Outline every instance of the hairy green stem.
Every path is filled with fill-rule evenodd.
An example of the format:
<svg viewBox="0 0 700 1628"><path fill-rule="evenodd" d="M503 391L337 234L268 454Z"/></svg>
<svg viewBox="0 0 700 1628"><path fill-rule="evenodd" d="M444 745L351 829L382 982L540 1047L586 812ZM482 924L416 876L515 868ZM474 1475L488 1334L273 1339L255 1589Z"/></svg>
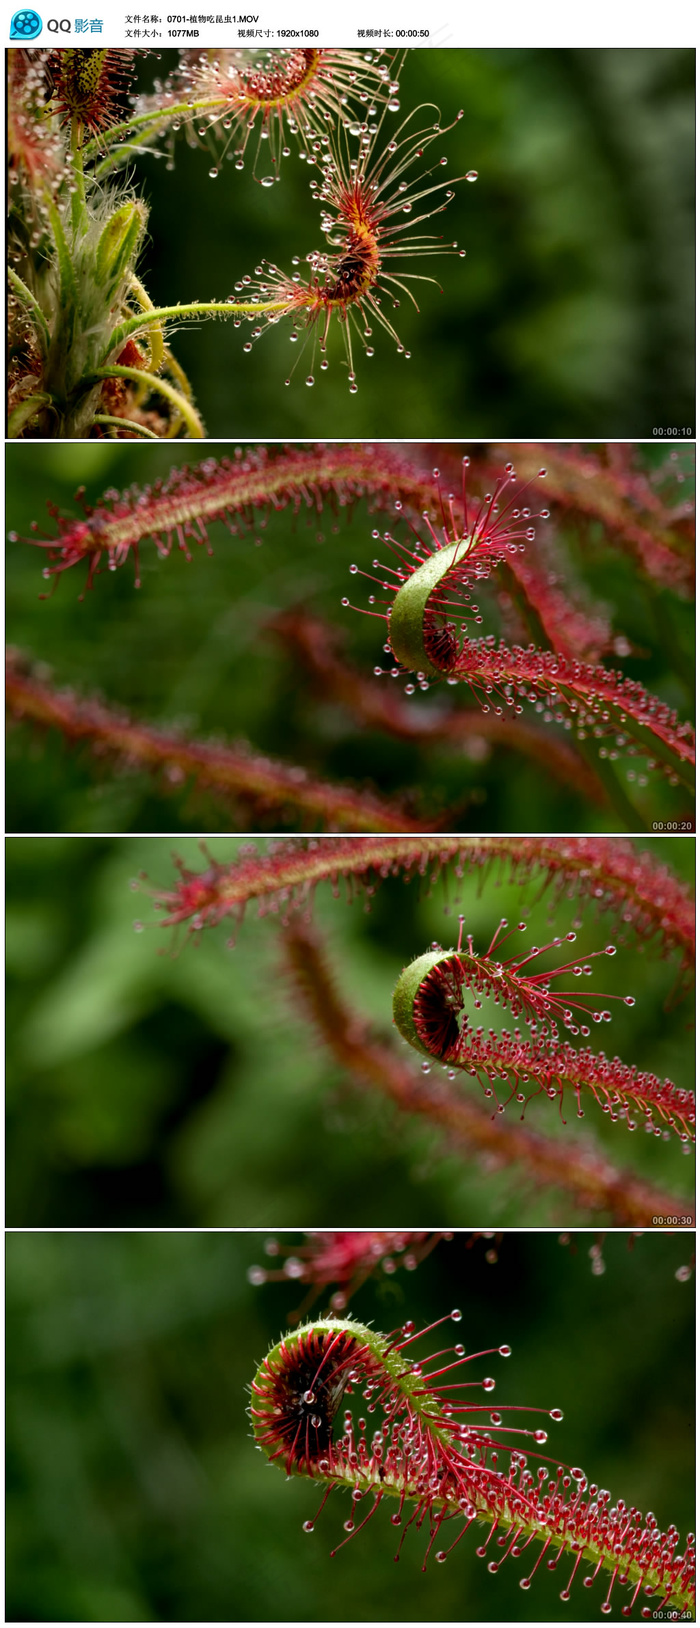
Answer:
<svg viewBox="0 0 700 1628"><path fill-rule="evenodd" d="M161 322L201 316L216 315L228 317L246 315L252 316L287 309L287 301L270 301L264 303L212 302L196 302L146 310L141 314L123 322L113 331L103 354L103 361L116 349L120 349L128 337Z"/></svg>
<svg viewBox="0 0 700 1628"><path fill-rule="evenodd" d="M177 410L186 424L192 438L204 438L205 432L201 419L192 405L183 395L165 380L144 370L131 367L113 365L96 370L92 377L96 379L117 378L124 378L143 386L147 385L152 391L165 397ZM91 379L84 382L92 383Z"/></svg>

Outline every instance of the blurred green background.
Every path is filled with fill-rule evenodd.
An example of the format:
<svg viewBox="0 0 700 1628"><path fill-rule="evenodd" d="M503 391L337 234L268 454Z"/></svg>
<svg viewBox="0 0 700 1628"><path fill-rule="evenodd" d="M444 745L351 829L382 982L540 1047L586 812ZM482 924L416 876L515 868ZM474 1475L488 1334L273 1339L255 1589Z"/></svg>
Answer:
<svg viewBox="0 0 700 1628"><path fill-rule="evenodd" d="M463 121L436 145L435 158L448 157L448 177L477 169L478 183L458 186L448 213L425 226L467 250L466 260L446 256L405 267L438 279L418 290L419 315L404 296L394 324L412 359L407 364L387 335L377 336L374 359L358 358L358 395L349 395L340 334L335 332L329 372L307 390L309 346L288 389L283 383L301 346L289 346L289 323L280 323L243 355L247 330L211 323L177 333L173 350L189 375L210 436L315 437L329 432L340 437L647 437L660 430L691 433L694 422L694 52L687 50L410 50L401 81L401 117L417 104L435 102L446 125L463 108ZM307 168L292 151L279 185L265 190L252 179L252 157L241 174L225 162L217 180L207 178L212 159L178 137L173 171L152 155L137 160L136 177L151 205L150 234L141 272L155 303L227 297L264 257L290 272L292 257L321 247L318 210L310 198ZM139 67L143 89L154 81L148 56ZM164 73L177 53L163 52L156 72Z"/></svg>
<svg viewBox="0 0 700 1628"><path fill-rule="evenodd" d="M173 957L173 931L159 927L147 893L130 890L130 880L146 870L150 887L170 889L175 883L171 838L52 838L7 841L7 1219L11 1226L295 1225L394 1225L420 1225L428 1213L437 1225L585 1225L590 1218L567 1193L550 1194L510 1167L494 1171L449 1152L429 1127L402 1116L375 1093L353 1087L305 1021L283 960L279 920L250 907L235 949L226 949L232 923L224 921ZM619 954L594 961L591 989L607 996L635 994L634 1008L614 1002L612 1023L600 1035L601 1048L690 1090L695 1085L692 999L666 1009L677 979L674 958L660 960L653 945L638 942L592 905L541 895L539 881L522 890L496 874L468 874L460 886L449 869L447 884L428 897L418 879L386 878L370 901L334 898L329 887L319 888L313 908L348 1003L391 1039L391 993L401 968L432 941L456 944L460 908L479 948L486 948L502 915L514 924L527 912L527 944L544 944L580 920L576 954L584 957L613 938ZM582 1122L569 1102L563 1126L556 1107L541 1099L528 1105L526 1123L566 1142L596 1140L616 1164L634 1169L663 1190L691 1196L695 1163L677 1140L632 1133L587 1102ZM649 839L643 845L692 884L694 839ZM178 838L177 851L193 869L205 866L195 838ZM209 846L217 860L233 860L242 839L217 837ZM552 951L542 966L560 965L562 952ZM148 925L135 936L134 918ZM504 1027L502 1012L488 1019ZM464 1092L479 1089L465 1077Z"/></svg>
<svg viewBox="0 0 700 1628"><path fill-rule="evenodd" d="M376 518L360 500L351 514L271 512L251 533L232 539L223 523L211 525L212 558L196 547L191 565L178 550L160 562L150 541L141 550L142 589L135 592L133 564L101 577L83 603L84 566L62 578L49 604L41 601L43 552L19 543L7 549L7 629L9 641L52 666L56 683L124 705L136 719L231 741L244 737L258 749L334 781L373 785L386 796L412 799L420 821L438 818L439 828L495 831L607 831L627 828L611 804L595 804L566 779L554 778L539 762L482 737L460 745L431 739L430 718L466 708L466 687L439 685L411 698L410 708L428 726L418 740L399 740L359 722L304 675L299 663L265 627L276 612L297 606L336 629L348 659L372 685L392 682L371 677L376 664L386 665L382 622L341 608L343 596L364 607L371 584L348 574L352 561L371 571ZM15 831L178 831L262 828L314 829L317 815L295 808L254 811L141 772L115 772L110 764L23 725L9 730L8 829ZM539 530L552 539L564 581L609 610L614 633L625 635L633 649L627 658L606 658L686 717L692 716L695 679L694 604L645 581L633 558L604 539L601 526L557 511ZM50 498L68 516L78 512L73 493L84 482L89 502L96 503L109 485L119 489L164 477L178 460L173 446L13 444L7 451L8 526L26 538L35 519L44 535L56 533L44 507ZM653 820L695 818L691 794L652 772L645 789L627 784L625 759L617 776L632 802L633 830L649 829ZM693 499L693 449L676 448L678 479L660 488L670 507ZM495 591L481 590L486 632L505 628ZM446 468L454 452L432 446L414 454L419 469ZM640 467L652 474L667 466L668 448L639 448ZM483 494L485 481L476 471L471 493ZM528 707L523 721L538 722Z"/></svg>
<svg viewBox="0 0 700 1628"><path fill-rule="evenodd" d="M568 1605L558 1598L573 1564L564 1558L553 1574L542 1564L528 1594L517 1586L535 1558L508 1559L495 1577L474 1553L479 1538L467 1535L443 1567L431 1561L422 1575L425 1534L409 1531L399 1565L392 1564L397 1535L383 1510L331 1561L348 1509L342 1494L334 1494L309 1538L301 1525L317 1511L321 1493L300 1479L289 1482L254 1449L246 1415L247 1389L265 1352L298 1307L303 1290L290 1282L254 1289L245 1281L248 1268L264 1260L264 1237L251 1234L10 1235L7 1240L8 1620L598 1621L607 1582L584 1589L580 1574ZM404 1272L367 1284L350 1304L354 1316L388 1332L410 1315L420 1327L459 1305L465 1315L458 1333L468 1352L508 1343L514 1350L508 1363L492 1355L475 1363L475 1375L496 1377L495 1402L563 1409L564 1423L549 1426L548 1449L642 1511L653 1509L663 1529L675 1521L683 1541L693 1517L693 1289L674 1275L687 1258L688 1238L610 1235L604 1243L605 1273L594 1277L588 1255L595 1236L580 1233L563 1249L554 1234L506 1233L495 1265L486 1262L487 1244L455 1236L409 1276ZM423 1353L446 1344L440 1329L426 1339ZM612 1620L618 1620L625 1592L615 1589Z"/></svg>

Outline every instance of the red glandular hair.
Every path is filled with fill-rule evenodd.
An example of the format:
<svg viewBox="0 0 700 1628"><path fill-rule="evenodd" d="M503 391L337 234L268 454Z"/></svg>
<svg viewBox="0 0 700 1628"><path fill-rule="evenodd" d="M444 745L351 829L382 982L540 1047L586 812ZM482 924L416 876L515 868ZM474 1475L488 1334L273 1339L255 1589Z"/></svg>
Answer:
<svg viewBox="0 0 700 1628"><path fill-rule="evenodd" d="M31 191L37 193L48 184L55 184L65 161L58 133L48 127L45 115L46 67L51 52L17 49L8 51L7 104L7 135L9 170L10 204L12 200L12 189L19 182L26 184Z"/></svg>

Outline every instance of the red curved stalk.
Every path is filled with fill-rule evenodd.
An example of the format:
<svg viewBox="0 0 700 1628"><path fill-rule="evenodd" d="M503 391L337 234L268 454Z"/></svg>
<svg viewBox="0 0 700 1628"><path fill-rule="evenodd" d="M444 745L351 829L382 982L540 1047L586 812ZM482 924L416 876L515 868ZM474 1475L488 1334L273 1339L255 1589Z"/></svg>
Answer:
<svg viewBox="0 0 700 1628"><path fill-rule="evenodd" d="M126 712L76 695L71 690L55 688L46 678L27 672L16 652L8 652L6 675L6 702L9 715L19 721L30 721L48 728L57 728L67 740L86 745L100 758L108 756L131 769L160 773L163 789L179 793L188 783L203 792L252 807L259 814L298 809L308 818L330 828L375 831L401 829L424 831L426 820L419 820L404 805L369 791L365 792L313 776L304 769L272 759L243 742L233 746L218 742L199 742L170 731L134 721Z"/></svg>
<svg viewBox="0 0 700 1628"><path fill-rule="evenodd" d="M492 837L458 836L405 836L294 838L270 843L255 854L240 854L229 864L211 861L198 873L180 865L180 882L173 890L159 890L155 898L166 924L184 922L195 932L230 915L241 920L247 903L256 899L261 914L272 909L289 918L298 908L307 908L318 883L349 878L361 889L374 888L383 876L402 873L429 876L434 883L450 864L458 878L467 870L496 873L522 884L536 879L559 895L591 900L601 910L612 910L637 938L658 938L661 954L680 949L685 969L693 965L695 938L694 908L689 890L672 871L626 839L599 837Z"/></svg>
<svg viewBox="0 0 700 1628"><path fill-rule="evenodd" d="M152 540L161 559L177 547L189 558L192 545L209 546L207 524L222 520L234 535L262 526L268 509L320 515L326 505L333 511L348 509L361 497L369 497L378 507L389 508L402 488L423 492L407 461L386 447L320 446L309 448L285 448L280 453L263 448L236 451L234 458L209 459L193 467L174 468L166 479L143 487L133 486L121 493L110 490L94 506L86 505L81 518L62 516L53 505L48 508L58 528L58 537L33 536L22 540L44 548L50 562L44 573L48 578L84 562L88 567L88 588L103 565L116 570L133 555L138 579L138 549L143 540ZM10 541L20 541L17 533L10 533Z"/></svg>
<svg viewBox="0 0 700 1628"><path fill-rule="evenodd" d="M255 524L257 514L268 507L320 510L329 500L342 509L361 497L368 497L379 510L395 511L397 505L417 521L426 513L434 525L446 516L437 479L416 462L414 450L383 445L321 445L305 448L237 449L234 456L173 470L166 479L145 487L131 487L120 494L109 491L81 517L63 517L51 509L60 534L55 538L29 538L47 548L61 570L101 555L114 567L122 565L141 540L154 537L162 554L175 544L202 543L207 521L236 519L244 528ZM587 465L575 464L580 476L575 490L566 495L566 508L589 515L610 527L621 545L634 529L635 503L619 500L613 514L598 488L605 493L608 471L590 458ZM541 497L564 503L563 485L558 470L576 457L556 447L526 445L517 447L518 471L527 483L546 461L547 471L538 484ZM584 642L589 645L601 636L597 618ZM451 449L442 449L445 472L449 474ZM585 653L579 635L575 653ZM496 479L496 468L487 463L487 471Z"/></svg>
<svg viewBox="0 0 700 1628"><path fill-rule="evenodd" d="M380 1091L401 1112L427 1122L441 1133L447 1151L489 1169L507 1167L541 1187L564 1190L583 1211L610 1215L618 1226L649 1227L658 1216L688 1225L693 1205L660 1190L630 1170L616 1166L604 1151L578 1138L573 1142L550 1137L494 1113L485 1103L460 1091L443 1075L416 1073L393 1046L378 1038L341 992L319 933L300 921L287 928L282 945L298 1002L336 1060L361 1087Z"/></svg>
<svg viewBox="0 0 700 1628"><path fill-rule="evenodd" d="M576 1099L578 1117L583 1117L582 1098L592 1097L613 1120L623 1119L632 1131L641 1119L658 1136L667 1126L685 1142L694 1140L695 1095L664 1080L585 1047L579 1050L561 1039L560 1028L588 1037L591 1023L610 1021L611 1013L600 1008L606 997L552 989L552 980L566 974L570 984L592 968L571 962L553 971L534 973L531 964L543 951L502 961L497 932L487 955L476 955L470 938L468 951L446 952L437 946L404 969L394 992L394 1019L401 1034L419 1052L477 1080L500 1114L513 1099L524 1108L531 1098L541 1093L558 1103L563 1118L565 1092ZM520 1031L485 1029L473 1015L489 997L528 1029L528 1039ZM592 954L616 954L612 945ZM555 939L547 950L567 941ZM634 1005L634 998L626 995L625 1004ZM506 1092L506 1102L500 1102L499 1091ZM565 939L575 940L573 931Z"/></svg>

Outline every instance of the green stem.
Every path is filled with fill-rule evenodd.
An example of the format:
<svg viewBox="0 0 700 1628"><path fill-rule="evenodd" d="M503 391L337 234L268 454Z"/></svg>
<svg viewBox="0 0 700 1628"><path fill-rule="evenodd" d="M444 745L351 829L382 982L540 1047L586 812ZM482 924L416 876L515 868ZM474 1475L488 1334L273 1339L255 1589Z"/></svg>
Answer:
<svg viewBox="0 0 700 1628"><path fill-rule="evenodd" d="M109 366L95 371L90 380L83 381L87 384L99 379L114 377L128 379L137 384L148 385L153 392L161 394L177 409L187 426L192 438L204 438L205 431L201 419L193 407L182 394L164 380L141 369L117 366Z"/></svg>
<svg viewBox="0 0 700 1628"><path fill-rule="evenodd" d="M159 440L160 438L156 433L144 426L130 420L107 414L94 414L93 423L116 427L122 430L126 429L130 432L148 439Z"/></svg>
<svg viewBox="0 0 700 1628"><path fill-rule="evenodd" d="M59 211L48 192L46 198L49 216L55 243L59 274L59 289L64 313L69 306L74 310L78 301L78 291L74 267Z"/></svg>
<svg viewBox="0 0 700 1628"><path fill-rule="evenodd" d="M148 310L122 323L113 332L104 351L102 360L106 360L113 351L121 348L126 339L144 329L160 322L191 317L214 315L228 316L266 314L270 312L283 311L288 308L288 300L261 303L207 302L193 302L188 305L176 305Z"/></svg>
<svg viewBox="0 0 700 1628"><path fill-rule="evenodd" d="M36 326L41 342L42 352L45 358L50 346L50 331L44 314L37 300L31 291L19 276L12 268L8 266L8 278L14 292L30 313Z"/></svg>
<svg viewBox="0 0 700 1628"><path fill-rule="evenodd" d="M167 371L172 377L175 383L180 389L186 400L192 403L194 399L191 384L186 374L168 347L163 346L163 353ZM167 438L172 438L178 434L180 420L172 417L167 432Z"/></svg>
<svg viewBox="0 0 700 1628"><path fill-rule="evenodd" d="M124 163L125 155L139 150L139 142L121 142L120 137L132 134L135 128L140 128L144 135L149 135L148 125L152 126L153 134L157 134L159 126L166 126L176 119L190 120L204 112L219 109L223 112L230 108L230 99L218 97L202 99L192 103L184 102L161 109L148 111L111 128L109 132L109 139L118 143L114 151L107 154L96 168L94 173L98 179L115 167ZM104 150L95 139L85 145L84 156L90 158Z"/></svg>
<svg viewBox="0 0 700 1628"><path fill-rule="evenodd" d="M158 326L154 326L149 332L150 356L149 362L152 371L158 372L163 362L165 349L162 329ZM140 307L144 311L153 312L155 308L145 288L133 272L130 277L130 289Z"/></svg>

